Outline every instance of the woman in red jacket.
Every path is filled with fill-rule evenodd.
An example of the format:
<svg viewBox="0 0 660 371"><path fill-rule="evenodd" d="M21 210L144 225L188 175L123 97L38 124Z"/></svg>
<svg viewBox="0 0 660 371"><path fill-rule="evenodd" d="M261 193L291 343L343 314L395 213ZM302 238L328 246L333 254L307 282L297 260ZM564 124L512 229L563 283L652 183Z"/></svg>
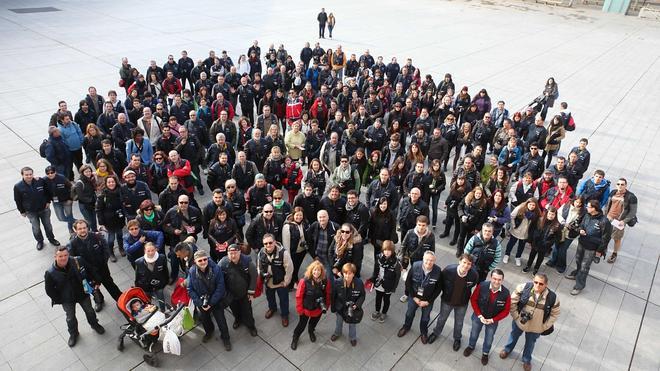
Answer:
<svg viewBox="0 0 660 371"><path fill-rule="evenodd" d="M307 268L303 278L299 281L296 293L296 309L299 316L299 321L294 331L291 349L296 351L299 338L309 321L308 331L311 342L315 342L316 338L314 331L321 317L331 305L331 285L327 278L326 272L322 263L318 261L313 261Z"/></svg>
<svg viewBox="0 0 660 371"><path fill-rule="evenodd" d="M285 176L282 182L285 188L288 192L288 202L292 204L301 187L301 185L303 174L302 170L298 164L290 156L286 156L284 164Z"/></svg>

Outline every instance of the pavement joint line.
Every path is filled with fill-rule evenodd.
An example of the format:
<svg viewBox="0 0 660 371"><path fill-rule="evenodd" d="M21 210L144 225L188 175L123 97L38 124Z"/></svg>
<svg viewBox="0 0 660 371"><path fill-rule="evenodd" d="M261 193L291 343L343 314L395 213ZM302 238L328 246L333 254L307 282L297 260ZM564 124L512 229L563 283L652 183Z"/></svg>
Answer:
<svg viewBox="0 0 660 371"><path fill-rule="evenodd" d="M653 62L649 64L647 68L637 79L625 92L621 98L616 102L606 115L597 126L593 129L592 133L588 136L589 138L593 137L603 124L610 116L619 106L622 102L629 94L633 89L660 59L660 56L657 56ZM625 38L622 42L627 39L631 36L638 32L635 32ZM620 43L618 43L611 48L618 47ZM601 56L605 54L604 52ZM646 153L644 155L646 158Z"/></svg>
<svg viewBox="0 0 660 371"><path fill-rule="evenodd" d="M651 287L648 292L646 300L642 314L633 349L628 367L628 371L632 369L632 365L635 357L636 351L637 346L643 325L649 303L654 281L660 264L660 257L659 255L656 262L655 269L651 281Z"/></svg>
<svg viewBox="0 0 660 371"><path fill-rule="evenodd" d="M0 120L0 124L5 127L13 134L17 137L29 147L33 149L34 151L38 153L38 150L35 148L29 143L20 135L8 125L3 121Z"/></svg>

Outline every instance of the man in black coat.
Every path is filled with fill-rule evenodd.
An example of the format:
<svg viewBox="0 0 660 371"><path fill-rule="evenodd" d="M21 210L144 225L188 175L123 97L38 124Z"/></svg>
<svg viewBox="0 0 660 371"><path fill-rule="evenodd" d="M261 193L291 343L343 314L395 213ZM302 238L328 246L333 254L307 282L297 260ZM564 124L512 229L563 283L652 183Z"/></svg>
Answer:
<svg viewBox="0 0 660 371"><path fill-rule="evenodd" d="M14 186L14 199L18 210L23 217L28 217L32 227L33 236L37 242L37 250L43 249L43 236L40 225L43 225L48 239L51 244L55 246L60 246L60 244L55 238L50 220L50 202L51 196L44 180L40 178L34 179L33 174L33 169L29 167L25 167L21 169L22 180Z"/></svg>
<svg viewBox="0 0 660 371"><path fill-rule="evenodd" d="M120 297L121 291L114 282L107 264L110 253L107 243L101 235L96 233L89 233L89 228L88 223L84 220L77 220L74 224L73 228L76 235L69 243L67 247L70 253L74 257L82 257L87 264L87 276L93 286L94 290L95 310L98 312L103 308L104 298L100 290L101 283L115 301Z"/></svg>
<svg viewBox="0 0 660 371"><path fill-rule="evenodd" d="M51 305L61 304L66 314L66 319L68 331L70 335L68 342L69 347L75 346L79 335L78 328L78 323L75 314L75 307L76 303L80 304L91 327L99 334L103 334L105 330L99 323L91 303L90 296L84 291L83 276L86 268L84 259L70 257L69 253L66 247L60 245L55 252L55 261L51 267L45 272L45 289L47 294L51 299Z"/></svg>
<svg viewBox="0 0 660 371"><path fill-rule="evenodd" d="M328 19L327 13L326 13L324 8L322 8L320 13L317 16L317 20L319 23L319 38L325 38L324 36L326 24Z"/></svg>

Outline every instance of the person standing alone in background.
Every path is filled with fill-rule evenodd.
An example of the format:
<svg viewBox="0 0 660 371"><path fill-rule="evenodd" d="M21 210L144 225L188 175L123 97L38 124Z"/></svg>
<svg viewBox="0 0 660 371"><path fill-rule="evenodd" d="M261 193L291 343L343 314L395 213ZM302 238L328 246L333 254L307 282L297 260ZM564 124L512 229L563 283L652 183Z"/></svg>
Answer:
<svg viewBox="0 0 660 371"><path fill-rule="evenodd" d="M328 20L328 16L324 8L322 8L320 13L317 15L317 19L319 23L319 38L324 38L326 24Z"/></svg>
<svg viewBox="0 0 660 371"><path fill-rule="evenodd" d="M335 21L335 17L333 13L330 13L328 17L328 19L327 23L328 23L329 36L332 40L332 32L334 28L336 20Z"/></svg>

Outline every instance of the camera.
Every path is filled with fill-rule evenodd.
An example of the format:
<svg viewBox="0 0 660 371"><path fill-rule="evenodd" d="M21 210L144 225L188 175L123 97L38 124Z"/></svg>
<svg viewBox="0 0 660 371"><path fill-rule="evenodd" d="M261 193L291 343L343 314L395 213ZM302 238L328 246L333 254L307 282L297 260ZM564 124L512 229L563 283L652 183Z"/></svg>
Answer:
<svg viewBox="0 0 660 371"><path fill-rule="evenodd" d="M382 285L383 281L383 279L379 278L377 278L374 283L374 287L380 287Z"/></svg>
<svg viewBox="0 0 660 371"><path fill-rule="evenodd" d="M533 314L528 312L527 312L524 311L520 313L520 323L524 325L526 323L533 318Z"/></svg>
<svg viewBox="0 0 660 371"><path fill-rule="evenodd" d="M347 303L346 301L347 311L347 316L349 317L353 317L354 315L354 307L353 309L354 302L350 301L348 301Z"/></svg>
<svg viewBox="0 0 660 371"><path fill-rule="evenodd" d="M320 297L316 299L316 302L322 311L322 312L324 315L327 311L327 307L324 301L324 298L322 297Z"/></svg>
<svg viewBox="0 0 660 371"><path fill-rule="evenodd" d="M115 210L117 211L115 212L117 217L121 219L125 218L124 217L124 214L122 210L120 208L119 210Z"/></svg>
<svg viewBox="0 0 660 371"><path fill-rule="evenodd" d="M202 298L202 307L210 306L209 305L209 299L207 295L204 295Z"/></svg>

